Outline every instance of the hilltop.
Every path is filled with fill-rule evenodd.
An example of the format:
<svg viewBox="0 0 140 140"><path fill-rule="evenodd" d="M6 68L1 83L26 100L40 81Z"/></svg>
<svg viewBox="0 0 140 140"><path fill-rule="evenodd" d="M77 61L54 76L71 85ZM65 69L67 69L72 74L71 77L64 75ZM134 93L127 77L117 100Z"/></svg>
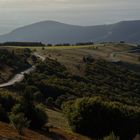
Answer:
<svg viewBox="0 0 140 140"><path fill-rule="evenodd" d="M3 35L0 36L0 42L12 41L25 42L34 42L53 43L68 43L87 42L91 41L95 42L114 41L118 42L122 40L127 42L136 43L140 43L140 38L139 40L140 32L140 20L135 20L137 21L124 21L113 24L106 25L86 26L82 26L66 24L54 21L45 21L36 23L29 25L16 29L11 32L7 34Z"/></svg>

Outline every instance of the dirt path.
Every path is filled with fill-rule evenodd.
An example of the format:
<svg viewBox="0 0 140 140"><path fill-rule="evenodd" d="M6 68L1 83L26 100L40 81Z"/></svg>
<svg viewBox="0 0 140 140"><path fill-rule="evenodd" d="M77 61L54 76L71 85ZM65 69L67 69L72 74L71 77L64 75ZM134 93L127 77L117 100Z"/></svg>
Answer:
<svg viewBox="0 0 140 140"><path fill-rule="evenodd" d="M112 52L109 57L109 60L112 62L120 62L121 60L117 58L116 59L117 54L126 54L135 52L140 51L140 49L134 49L136 50L131 50L120 52Z"/></svg>
<svg viewBox="0 0 140 140"><path fill-rule="evenodd" d="M17 74L11 79L7 82L5 83L0 84L0 88L6 87L16 84L14 83L18 83L21 82L24 78L24 74L29 74L35 70L37 68L34 66L31 67ZM45 60L45 57L42 56L36 53L34 53L34 55L43 61Z"/></svg>

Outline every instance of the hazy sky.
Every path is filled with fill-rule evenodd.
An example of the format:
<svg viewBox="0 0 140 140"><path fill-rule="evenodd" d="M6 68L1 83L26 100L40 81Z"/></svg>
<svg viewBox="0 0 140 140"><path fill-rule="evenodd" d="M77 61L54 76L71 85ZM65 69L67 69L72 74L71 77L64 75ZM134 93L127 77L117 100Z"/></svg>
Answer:
<svg viewBox="0 0 140 140"><path fill-rule="evenodd" d="M123 20L129 20L140 19L140 0L0 0L0 34L2 34L8 32L17 27L44 20L54 20L71 24L86 25L107 24L112 23Z"/></svg>

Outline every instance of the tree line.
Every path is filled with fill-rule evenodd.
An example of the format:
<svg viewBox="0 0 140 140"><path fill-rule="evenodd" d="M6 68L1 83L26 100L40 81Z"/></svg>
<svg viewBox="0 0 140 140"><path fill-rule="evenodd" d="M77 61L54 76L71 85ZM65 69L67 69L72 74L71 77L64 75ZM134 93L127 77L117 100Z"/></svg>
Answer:
<svg viewBox="0 0 140 140"><path fill-rule="evenodd" d="M24 46L22 47L27 46L32 46L30 47L39 46L44 46L46 45L41 42L3 42L5 43L0 43L0 46Z"/></svg>

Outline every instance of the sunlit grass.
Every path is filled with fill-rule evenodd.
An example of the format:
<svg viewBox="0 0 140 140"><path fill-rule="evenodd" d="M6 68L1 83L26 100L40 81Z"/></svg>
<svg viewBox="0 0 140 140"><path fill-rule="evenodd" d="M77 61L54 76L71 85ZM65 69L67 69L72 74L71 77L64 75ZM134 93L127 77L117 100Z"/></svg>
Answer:
<svg viewBox="0 0 140 140"><path fill-rule="evenodd" d="M86 45L82 46L48 46L44 47L46 49L50 50L53 49L75 49L84 48L91 47L89 45ZM39 46L41 47L38 47L34 46L36 47L28 46L29 47L25 46L26 47L22 46L16 46L13 48L19 48L23 49L28 48L32 50L36 49L39 50L43 49L44 48L43 47Z"/></svg>
<svg viewBox="0 0 140 140"><path fill-rule="evenodd" d="M69 124L68 126L68 121L67 120L62 112L50 109L46 109L46 110L48 117L49 124L53 126L54 127L60 128L67 131L71 131Z"/></svg>

